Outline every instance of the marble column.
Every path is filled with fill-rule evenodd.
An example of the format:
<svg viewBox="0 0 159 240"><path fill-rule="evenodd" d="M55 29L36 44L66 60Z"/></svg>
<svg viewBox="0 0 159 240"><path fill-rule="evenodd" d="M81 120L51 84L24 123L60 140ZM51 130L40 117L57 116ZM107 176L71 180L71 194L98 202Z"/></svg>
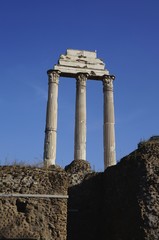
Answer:
<svg viewBox="0 0 159 240"><path fill-rule="evenodd" d="M59 76L59 72L54 70L50 70L47 72L48 76L48 100L47 105L46 124L45 134L44 153L44 165L48 167L48 166L53 165L55 164L56 154L56 148L57 128L57 121L58 101L58 90Z"/></svg>
<svg viewBox="0 0 159 240"><path fill-rule="evenodd" d="M81 73L77 75L76 80L76 100L75 119L75 130L74 149L74 160L86 160L86 86L87 74L86 74Z"/></svg>
<svg viewBox="0 0 159 240"><path fill-rule="evenodd" d="M103 79L103 84L104 102L104 127L103 132L104 130L104 167L105 169L108 167L116 164L116 160L115 143L115 130L114 126L115 122L114 115L114 109L113 90L113 81L115 78L114 76L106 75L105 75Z"/></svg>

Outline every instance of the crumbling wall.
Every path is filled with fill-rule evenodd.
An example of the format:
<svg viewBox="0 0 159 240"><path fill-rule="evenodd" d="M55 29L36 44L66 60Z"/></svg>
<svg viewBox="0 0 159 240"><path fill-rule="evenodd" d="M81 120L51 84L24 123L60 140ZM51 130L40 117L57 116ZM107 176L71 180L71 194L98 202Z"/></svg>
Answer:
<svg viewBox="0 0 159 240"><path fill-rule="evenodd" d="M67 207L67 199L40 198L0 197L0 215L2 220L0 223L0 239L12 239L65 240L99 240L158 240L159 232L159 183L158 179L159 173L159 143L151 141L140 145L138 149L122 159L116 166L109 167L102 173L96 173L92 171L88 162L83 160L74 161L63 170L55 166L48 169L25 167L0 167L0 185L1 193L56 194L60 194L67 195L67 188L69 197Z"/></svg>
<svg viewBox="0 0 159 240"><path fill-rule="evenodd" d="M68 206L68 221L67 226L68 240L78 240L89 239L87 240L95 239L94 237L97 236L97 232L99 227L101 215L101 200L103 188L102 173L96 173L91 171L90 165L87 161L81 160L76 160L66 167L66 170L69 176L69 187L68 191L69 195ZM96 238L97 240L101 238Z"/></svg>
<svg viewBox="0 0 159 240"><path fill-rule="evenodd" d="M104 192L103 227L103 236L109 236L110 240L122 239L123 240L131 239L136 240L157 240L159 236L159 180L158 182L159 174L159 143L153 142L145 142L140 148L123 158L117 166L107 169L104 174Z"/></svg>
<svg viewBox="0 0 159 240"><path fill-rule="evenodd" d="M53 198L42 198L20 197L4 197L0 196L0 214L1 218L0 227L0 239L15 239L58 240L66 240L67 232L66 234L67 212L67 199ZM0 192L7 194L15 193L26 194L48 194L52 195L54 194L67 195L67 190L68 186L67 181L67 175L64 170L54 166L54 167L48 169L28 167L14 166L5 166L0 168Z"/></svg>
<svg viewBox="0 0 159 240"><path fill-rule="evenodd" d="M85 175L86 176L90 173L92 173L91 167L89 162L84 160L75 160L70 163L70 164L65 167L65 171L67 172L68 178L68 183L69 189L72 185L73 186L80 184L85 179Z"/></svg>
<svg viewBox="0 0 159 240"><path fill-rule="evenodd" d="M68 215L68 240L81 240L85 239L90 240L106 240L158 240L159 234L159 183L158 179L159 173L159 143L153 142L146 142L141 147L124 158L115 166L107 168L104 173L94 173L89 170L89 173L84 172L82 179L81 174L80 175L81 182L71 184L69 188ZM81 162L81 168L83 168L84 162Z"/></svg>

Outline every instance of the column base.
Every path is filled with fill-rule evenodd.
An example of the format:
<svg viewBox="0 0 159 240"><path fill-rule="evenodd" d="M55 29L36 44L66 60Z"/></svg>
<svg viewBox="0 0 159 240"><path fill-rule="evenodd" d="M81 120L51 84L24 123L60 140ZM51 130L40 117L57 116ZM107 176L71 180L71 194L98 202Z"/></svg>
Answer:
<svg viewBox="0 0 159 240"><path fill-rule="evenodd" d="M47 167L54 166L55 164L55 160L53 159L44 159L44 166Z"/></svg>

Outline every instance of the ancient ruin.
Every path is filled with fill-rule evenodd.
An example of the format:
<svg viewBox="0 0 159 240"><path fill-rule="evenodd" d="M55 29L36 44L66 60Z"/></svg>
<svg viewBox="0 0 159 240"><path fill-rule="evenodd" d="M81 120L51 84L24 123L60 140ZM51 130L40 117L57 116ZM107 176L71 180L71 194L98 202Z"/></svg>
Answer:
<svg viewBox="0 0 159 240"><path fill-rule="evenodd" d="M58 91L59 77L76 78L76 93L75 116L75 126L74 149L74 160L86 160L86 84L87 80L97 80L103 82L104 106L104 126L103 130L104 134L104 167L106 168L109 166L116 164L115 147L114 117L113 89L113 82L115 78L114 75L110 75L108 70L105 69L105 65L103 61L97 57L97 53L92 51L83 51L68 49L65 55L61 55L57 65L56 64L52 70L48 70L48 80L49 84L48 93L47 112L46 119L45 140L44 153L44 162L45 166L55 165L56 155L57 122L58 100Z"/></svg>
<svg viewBox="0 0 159 240"><path fill-rule="evenodd" d="M95 52L71 50L67 50L66 55L61 55L58 65L55 65L53 70L48 70L49 82L44 157L45 166L39 167L17 165L7 166L0 166L0 239L13 240L96 240L157 240L159 235L159 183L158 179L159 171L159 136L153 136L147 141L142 141L138 144L138 148L115 164L114 110L113 97L113 84L114 76L107 71L102 60L98 59ZM74 160L67 166L63 169L55 164L56 154L57 109L58 105L58 84L60 76L76 78L76 101L75 124L75 139ZM86 161L86 84L87 80L97 80L103 82L104 102L104 158L106 171L102 172L96 172L92 170L88 161Z"/></svg>
<svg viewBox="0 0 159 240"><path fill-rule="evenodd" d="M1 218L0 225L0 239L15 240L76 240L106 240L157 240L159 235L159 184L158 180L159 170L159 142L153 140L142 143L140 147L124 158L117 164L106 169L105 172L96 172L92 171L88 162L81 160L74 161L69 165L62 169L55 165L45 168L14 166L0 166L0 214Z"/></svg>

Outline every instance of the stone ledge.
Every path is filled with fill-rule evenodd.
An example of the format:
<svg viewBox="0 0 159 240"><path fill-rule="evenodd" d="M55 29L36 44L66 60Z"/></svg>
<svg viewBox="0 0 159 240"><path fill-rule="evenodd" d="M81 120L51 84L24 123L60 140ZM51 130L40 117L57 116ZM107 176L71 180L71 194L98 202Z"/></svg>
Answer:
<svg viewBox="0 0 159 240"><path fill-rule="evenodd" d="M109 71L107 70L99 70L87 68L73 67L68 66L70 67L68 67L59 65L55 65L54 68L54 70L56 70L60 71L60 76L65 77L67 77L76 78L77 74L82 73L80 72L89 74L88 79L97 80L103 80L103 76L105 75L109 75Z"/></svg>

